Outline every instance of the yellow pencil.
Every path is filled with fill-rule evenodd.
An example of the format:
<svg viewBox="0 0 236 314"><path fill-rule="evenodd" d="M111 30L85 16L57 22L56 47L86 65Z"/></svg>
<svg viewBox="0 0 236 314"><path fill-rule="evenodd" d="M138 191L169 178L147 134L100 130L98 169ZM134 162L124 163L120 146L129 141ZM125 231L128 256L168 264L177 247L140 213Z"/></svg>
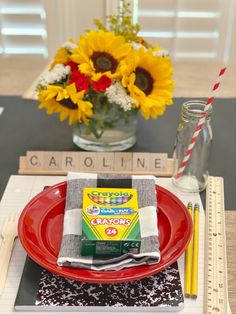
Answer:
<svg viewBox="0 0 236 314"><path fill-rule="evenodd" d="M192 237L186 250L185 255L185 296L188 297L191 295L191 284L192 266L192 262L193 246L193 242ZM188 203L187 207L192 218L192 203Z"/></svg>
<svg viewBox="0 0 236 314"><path fill-rule="evenodd" d="M191 278L192 280L191 287L191 297L193 298L197 298L198 290L198 260L199 240L199 205L197 204L195 204L194 209L194 227L193 246L192 265L192 274Z"/></svg>

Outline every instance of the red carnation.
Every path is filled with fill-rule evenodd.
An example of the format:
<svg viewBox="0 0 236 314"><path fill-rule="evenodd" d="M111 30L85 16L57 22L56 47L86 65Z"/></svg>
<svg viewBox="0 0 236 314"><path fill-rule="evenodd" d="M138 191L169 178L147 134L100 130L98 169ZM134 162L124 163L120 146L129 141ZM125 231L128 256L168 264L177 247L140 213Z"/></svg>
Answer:
<svg viewBox="0 0 236 314"><path fill-rule="evenodd" d="M89 77L86 76L82 73L77 70L73 70L70 78L69 81L70 84L75 83L77 91L80 91L85 90L87 93L89 90L89 85L90 81Z"/></svg>
<svg viewBox="0 0 236 314"><path fill-rule="evenodd" d="M71 70L71 71L78 70L78 64L72 61L69 61L63 65L68 66L66 65L70 66Z"/></svg>
<svg viewBox="0 0 236 314"><path fill-rule="evenodd" d="M94 90L97 92L102 91L106 91L107 88L112 84L112 80L105 75L104 75L97 81L92 81L92 85Z"/></svg>

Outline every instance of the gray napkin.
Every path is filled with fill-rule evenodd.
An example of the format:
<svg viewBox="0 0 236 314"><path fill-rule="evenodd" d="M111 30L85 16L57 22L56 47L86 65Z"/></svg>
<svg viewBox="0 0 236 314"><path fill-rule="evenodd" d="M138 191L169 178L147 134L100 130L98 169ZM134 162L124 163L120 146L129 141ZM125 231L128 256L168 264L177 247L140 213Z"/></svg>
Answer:
<svg viewBox="0 0 236 314"><path fill-rule="evenodd" d="M66 202L63 226L63 233L61 245L57 263L59 266L63 266L96 270L119 270L125 268L146 264L151 264L158 263L160 259L160 255L157 222L157 207L155 183L155 176L143 176L113 175L78 173L69 172L67 178L67 187ZM83 189L87 187L96 188L96 187L119 188L133 188L137 189L138 195L139 214L141 237L141 248L139 254L133 254L129 253L116 257L106 257L102 258L81 256L82 218Z"/></svg>

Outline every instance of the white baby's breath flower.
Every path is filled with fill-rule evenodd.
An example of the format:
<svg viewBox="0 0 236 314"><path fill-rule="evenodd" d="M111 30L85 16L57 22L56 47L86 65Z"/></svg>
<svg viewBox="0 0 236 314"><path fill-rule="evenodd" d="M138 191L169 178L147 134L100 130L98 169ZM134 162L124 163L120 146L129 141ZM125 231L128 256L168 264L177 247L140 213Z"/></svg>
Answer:
<svg viewBox="0 0 236 314"><path fill-rule="evenodd" d="M70 41L66 41L68 42L63 43L62 47L69 50L72 50L77 48L77 45L74 43Z"/></svg>
<svg viewBox="0 0 236 314"><path fill-rule="evenodd" d="M65 66L62 64L56 64L53 69L43 74L39 81L39 83L41 86L45 86L51 84L55 84L53 83L59 82L63 79L69 74L71 70L70 66Z"/></svg>
<svg viewBox="0 0 236 314"><path fill-rule="evenodd" d="M118 105L125 111L131 110L132 108L132 106L135 102L135 100L128 95L125 88L123 87L119 81L115 81L111 86L107 88L105 94L107 97L109 102L114 103Z"/></svg>
<svg viewBox="0 0 236 314"><path fill-rule="evenodd" d="M159 56L162 57L169 56L169 51L164 49L161 50L155 51L154 51L151 53L155 56Z"/></svg>
<svg viewBox="0 0 236 314"><path fill-rule="evenodd" d="M132 47L134 50L138 50L142 48L146 51L148 49L143 45L141 44L136 42L132 42Z"/></svg>

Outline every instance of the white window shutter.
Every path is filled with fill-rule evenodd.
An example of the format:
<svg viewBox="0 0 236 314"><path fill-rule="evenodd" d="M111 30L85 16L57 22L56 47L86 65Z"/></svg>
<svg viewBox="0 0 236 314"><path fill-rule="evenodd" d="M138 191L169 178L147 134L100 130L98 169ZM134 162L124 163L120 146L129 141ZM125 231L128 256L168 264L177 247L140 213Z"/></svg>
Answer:
<svg viewBox="0 0 236 314"><path fill-rule="evenodd" d="M47 57L47 44L46 46L47 33L45 25L45 19L44 0L0 0L0 27L1 31L0 44L0 52L3 54L40 54Z"/></svg>
<svg viewBox="0 0 236 314"><path fill-rule="evenodd" d="M140 36L153 44L157 44L165 49L169 50L173 58L177 59L186 58L205 58L209 59L216 58L221 60L229 58L226 51L232 40L232 36L227 36L232 26L229 22L229 15L233 0L156 0L133 0L134 16L134 20L140 24L141 28Z"/></svg>
<svg viewBox="0 0 236 314"><path fill-rule="evenodd" d="M172 58L204 58L211 59L215 58L226 61L231 58L236 59L236 32L235 28L236 0L129 0L133 13L133 19L141 25L140 35L153 44L157 44L170 51ZM71 37L77 39L84 30L93 27L93 18L99 18L104 21L106 15L117 13L117 8L121 1L117 0L14 0L0 0L0 54L41 54L46 57L48 53L52 56L61 43Z"/></svg>

